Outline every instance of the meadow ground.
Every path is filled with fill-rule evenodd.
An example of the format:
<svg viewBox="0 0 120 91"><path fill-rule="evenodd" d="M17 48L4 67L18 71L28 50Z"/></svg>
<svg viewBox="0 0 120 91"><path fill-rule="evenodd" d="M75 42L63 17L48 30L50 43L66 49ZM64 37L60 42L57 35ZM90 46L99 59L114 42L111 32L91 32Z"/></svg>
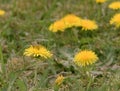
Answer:
<svg viewBox="0 0 120 91"><path fill-rule="evenodd" d="M109 0L104 3L100 4L96 3L95 0L0 0L0 9L4 10L6 13L2 16L0 16L0 91L120 91L120 27L117 28L109 23L114 14L119 13L120 10L113 10L107 7L109 4L116 0ZM98 25L98 29L91 31L85 31L80 28L73 27L67 29L63 32L59 31L60 32L55 32L49 31L49 25L68 14L73 14L80 17L84 19L88 19L96 21L97 25ZM98 61L91 66L84 67L78 66L74 63L74 56L80 51L85 49L95 51L95 54L99 57ZM46 48L53 54L52 58L46 59L39 57L27 57L23 54L26 48L27 48L31 45L42 45ZM64 79L59 80L60 84L59 86L55 81L58 75L63 75ZM120 18L117 19L120 21Z"/></svg>

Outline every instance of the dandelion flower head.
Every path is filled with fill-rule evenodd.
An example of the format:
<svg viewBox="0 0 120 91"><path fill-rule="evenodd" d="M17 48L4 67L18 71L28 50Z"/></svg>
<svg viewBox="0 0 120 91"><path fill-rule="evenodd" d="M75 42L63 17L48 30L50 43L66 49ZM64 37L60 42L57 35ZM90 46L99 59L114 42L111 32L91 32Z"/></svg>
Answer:
<svg viewBox="0 0 120 91"><path fill-rule="evenodd" d="M35 46L31 45L29 48L25 49L24 55L27 56L40 57L38 56L45 58L45 59L50 58L52 57L52 53L51 55L50 51L48 51L45 47L41 45L37 45Z"/></svg>
<svg viewBox="0 0 120 91"><path fill-rule="evenodd" d="M0 16L2 16L6 13L5 12L4 10L0 10Z"/></svg>
<svg viewBox="0 0 120 91"><path fill-rule="evenodd" d="M110 23L111 24L115 25L117 29L119 26L120 28L120 13L116 14L111 18Z"/></svg>
<svg viewBox="0 0 120 91"><path fill-rule="evenodd" d="M62 31L64 31L66 29L66 25L65 24L62 20L59 20L50 25L49 30L53 32Z"/></svg>
<svg viewBox="0 0 120 91"><path fill-rule="evenodd" d="M109 8L115 10L120 9L120 1L118 1L111 3L109 6Z"/></svg>
<svg viewBox="0 0 120 91"><path fill-rule="evenodd" d="M98 26L95 21L90 20L86 19L82 19L81 24L82 30L94 30L98 28Z"/></svg>
<svg viewBox="0 0 120 91"><path fill-rule="evenodd" d="M103 3L107 0L96 0L96 3Z"/></svg>
<svg viewBox="0 0 120 91"><path fill-rule="evenodd" d="M62 18L62 19L65 23L67 27L67 28L75 26L76 27L81 25L81 18L73 14L69 14Z"/></svg>
<svg viewBox="0 0 120 91"><path fill-rule="evenodd" d="M74 59L74 63L79 66L85 66L90 65L96 62L98 59L97 54L96 56L95 52L88 50L84 50L75 55Z"/></svg>
<svg viewBox="0 0 120 91"><path fill-rule="evenodd" d="M63 75L60 75L56 78L55 83L57 85L61 85L63 81L65 78Z"/></svg>
<svg viewBox="0 0 120 91"><path fill-rule="evenodd" d="M81 18L80 18L77 16L73 14L69 14L59 20L53 23L49 26L49 30L53 32L54 32L62 31L62 33L65 29L70 28L74 26L77 27L81 25Z"/></svg>

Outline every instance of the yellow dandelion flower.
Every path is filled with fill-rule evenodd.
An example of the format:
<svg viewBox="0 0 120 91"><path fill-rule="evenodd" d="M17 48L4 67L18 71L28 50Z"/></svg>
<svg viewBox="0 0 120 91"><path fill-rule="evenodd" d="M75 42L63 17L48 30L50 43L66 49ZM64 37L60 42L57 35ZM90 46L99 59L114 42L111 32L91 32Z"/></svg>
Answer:
<svg viewBox="0 0 120 91"><path fill-rule="evenodd" d="M111 3L109 6L109 8L115 10L120 9L120 1L118 1Z"/></svg>
<svg viewBox="0 0 120 91"><path fill-rule="evenodd" d="M77 27L81 25L81 18L73 14L69 14L62 18L62 19L65 23L68 29L69 28L75 26Z"/></svg>
<svg viewBox="0 0 120 91"><path fill-rule="evenodd" d="M86 19L83 19L81 22L82 31L83 30L94 30L98 28L98 26L95 21L90 20Z"/></svg>
<svg viewBox="0 0 120 91"><path fill-rule="evenodd" d="M49 30L53 32L62 31L64 31L66 29L66 25L65 24L62 20L59 20L50 25Z"/></svg>
<svg viewBox="0 0 120 91"><path fill-rule="evenodd" d="M51 57L53 55L50 53L51 52L47 50L44 46L40 45L32 46L32 44L29 48L25 49L24 55L27 56L39 57L38 56L42 57L46 59Z"/></svg>
<svg viewBox="0 0 120 91"><path fill-rule="evenodd" d="M119 13L117 14L116 14L111 18L110 23L111 24L115 25L117 28L120 27L120 13Z"/></svg>
<svg viewBox="0 0 120 91"><path fill-rule="evenodd" d="M102 3L106 2L106 0L96 0L96 3Z"/></svg>
<svg viewBox="0 0 120 91"><path fill-rule="evenodd" d="M55 22L49 26L49 30L53 32L62 31L63 31L68 28L70 28L74 26L77 27L81 25L81 18L78 17L72 14L69 14L67 15L61 19Z"/></svg>
<svg viewBox="0 0 120 91"><path fill-rule="evenodd" d="M74 63L79 66L85 66L95 63L98 59L97 55L92 51L88 50L84 50L75 55L74 59Z"/></svg>
<svg viewBox="0 0 120 91"><path fill-rule="evenodd" d="M63 75L60 75L56 78L55 83L57 85L61 85L63 81L65 78Z"/></svg>
<svg viewBox="0 0 120 91"><path fill-rule="evenodd" d="M2 16L6 13L5 12L4 10L0 10L0 16Z"/></svg>

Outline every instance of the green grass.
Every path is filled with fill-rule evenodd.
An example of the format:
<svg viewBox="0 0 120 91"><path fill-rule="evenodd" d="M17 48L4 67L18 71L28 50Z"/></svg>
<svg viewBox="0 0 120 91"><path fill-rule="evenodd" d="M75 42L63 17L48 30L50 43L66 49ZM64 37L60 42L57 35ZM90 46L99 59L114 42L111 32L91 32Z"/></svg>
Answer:
<svg viewBox="0 0 120 91"><path fill-rule="evenodd" d="M0 8L6 11L5 16L0 17L0 66L2 70L0 70L0 91L53 91L55 87L54 82L58 74L62 74L67 78L61 86L60 85L59 91L120 91L120 69L119 71L120 65L120 27L118 30L113 26L109 24L109 21L114 14L120 12L120 11L114 11L108 8L108 4L115 0L110 0L102 5L96 4L94 0L0 0ZM53 33L48 30L49 25L69 13L71 13L83 18L91 19L96 21L99 26L98 31L81 31L80 29L76 28L69 29L64 32ZM82 49L90 49L94 51L98 55L99 59L91 73L94 77L94 78L81 74L81 69L78 69L73 62L73 58L76 53ZM52 59L49 59L45 61L40 61L40 59L29 57L23 56L24 49L32 44L41 44L48 48L47 49L51 50L54 55Z"/></svg>

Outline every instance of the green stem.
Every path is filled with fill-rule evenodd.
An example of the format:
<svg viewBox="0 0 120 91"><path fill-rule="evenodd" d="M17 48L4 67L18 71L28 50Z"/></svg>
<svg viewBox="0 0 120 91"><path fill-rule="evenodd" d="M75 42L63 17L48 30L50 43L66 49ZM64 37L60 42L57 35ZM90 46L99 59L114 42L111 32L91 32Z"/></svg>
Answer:
<svg viewBox="0 0 120 91"><path fill-rule="evenodd" d="M0 44L0 61L3 74L4 72L5 74L5 66L3 57L2 48Z"/></svg>
<svg viewBox="0 0 120 91"><path fill-rule="evenodd" d="M34 78L34 83L36 87L37 81L37 70L39 65L37 65L39 64L35 65L35 69Z"/></svg>
<svg viewBox="0 0 120 91"><path fill-rule="evenodd" d="M87 85L87 90L85 91L89 91L91 85L94 80L92 77L92 76L89 75L88 78L89 79L89 83Z"/></svg>

